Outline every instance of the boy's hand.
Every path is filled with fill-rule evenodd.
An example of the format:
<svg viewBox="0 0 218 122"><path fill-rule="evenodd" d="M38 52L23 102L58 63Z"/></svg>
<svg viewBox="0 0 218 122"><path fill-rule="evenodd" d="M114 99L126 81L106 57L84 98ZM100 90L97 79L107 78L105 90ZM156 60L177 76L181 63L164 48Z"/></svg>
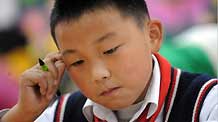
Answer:
<svg viewBox="0 0 218 122"><path fill-rule="evenodd" d="M46 108L56 93L58 87L60 83L60 81L65 69L65 64L63 63L62 56L60 53L49 53L44 60L45 64L47 65L49 70L47 71L43 71L40 66L39 64L38 64L27 70L21 75L19 85L20 90L19 93L19 100L17 104L2 118L3 122L17 121L18 122L20 121L25 122L34 121Z"/></svg>

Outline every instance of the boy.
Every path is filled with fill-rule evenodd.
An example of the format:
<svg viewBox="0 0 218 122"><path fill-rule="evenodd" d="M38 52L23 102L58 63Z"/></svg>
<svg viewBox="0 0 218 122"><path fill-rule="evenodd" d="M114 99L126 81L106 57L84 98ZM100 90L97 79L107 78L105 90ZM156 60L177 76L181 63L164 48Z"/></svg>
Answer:
<svg viewBox="0 0 218 122"><path fill-rule="evenodd" d="M30 122L34 121L75 122L127 122L131 121L144 122L156 122L171 121L169 122L211 121L217 119L216 115L218 111L217 106L218 105L216 97L218 88L217 79L213 79L206 75L187 73L171 67L166 60L157 53L160 47L162 39L162 28L160 22L149 18L147 8L143 0L103 0L99 1L91 0L56 0L51 16L51 28L52 34L60 52L50 54L44 59L45 63L48 67L49 71L42 71L39 64L24 72L20 79L20 97L18 103L2 117L2 122ZM72 94L68 94L61 97L50 107L46 110L56 91L63 73L65 69L68 70L69 75L81 91Z"/></svg>

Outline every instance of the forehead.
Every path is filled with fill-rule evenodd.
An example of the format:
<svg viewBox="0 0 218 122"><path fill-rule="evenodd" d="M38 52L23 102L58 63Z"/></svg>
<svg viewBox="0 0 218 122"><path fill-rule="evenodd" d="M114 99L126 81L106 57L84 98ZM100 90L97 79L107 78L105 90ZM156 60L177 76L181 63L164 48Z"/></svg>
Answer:
<svg viewBox="0 0 218 122"><path fill-rule="evenodd" d="M91 40L97 40L95 39L104 35L104 34L111 33L120 33L122 30L123 34L125 29L125 31L131 31L127 29L129 27L126 25L136 26L138 26L137 25L134 19L130 17L122 17L118 10L108 8L108 10L97 10L93 12L90 12L81 16L79 19L75 20L64 21L58 24L55 30L56 36L58 43L59 47L68 47L65 44L66 41L72 40L72 44L74 42L80 42L80 43L84 41Z"/></svg>

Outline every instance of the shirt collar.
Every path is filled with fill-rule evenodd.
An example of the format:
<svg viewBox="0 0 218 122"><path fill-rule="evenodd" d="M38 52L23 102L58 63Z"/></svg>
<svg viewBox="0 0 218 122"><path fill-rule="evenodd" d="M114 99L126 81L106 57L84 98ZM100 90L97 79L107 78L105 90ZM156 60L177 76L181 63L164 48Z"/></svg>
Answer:
<svg viewBox="0 0 218 122"><path fill-rule="evenodd" d="M144 103L145 107L148 103L151 103L147 117L148 118L152 116L155 112L157 110L159 98L160 86L160 69L159 64L155 56L153 54L152 57L154 61L154 65L152 78L151 79L151 83L148 89L145 99L145 105Z"/></svg>
<svg viewBox="0 0 218 122"><path fill-rule="evenodd" d="M160 69L159 64L155 56L153 54L152 57L154 61L154 66L151 81L150 85L148 89L144 100L142 105L139 110L135 113L130 121L130 122L136 120L141 114L144 110L146 106L150 103L151 103L148 113L147 118L151 117L155 112L157 110L159 98L160 82ZM87 99L87 100L83 107L83 113L86 118L91 122L93 119L93 114L99 118L105 120L106 120L109 122L114 121L112 122L117 122L117 119L114 113L109 109L103 106L96 103L89 99Z"/></svg>

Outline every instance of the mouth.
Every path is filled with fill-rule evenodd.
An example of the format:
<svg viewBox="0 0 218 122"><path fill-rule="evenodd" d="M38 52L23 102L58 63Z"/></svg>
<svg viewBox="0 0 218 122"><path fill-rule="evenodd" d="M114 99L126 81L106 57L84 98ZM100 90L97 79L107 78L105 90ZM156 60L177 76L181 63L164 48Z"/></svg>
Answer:
<svg viewBox="0 0 218 122"><path fill-rule="evenodd" d="M102 92L100 95L101 96L108 96L115 92L116 91L122 87L113 87L115 88L111 88Z"/></svg>

